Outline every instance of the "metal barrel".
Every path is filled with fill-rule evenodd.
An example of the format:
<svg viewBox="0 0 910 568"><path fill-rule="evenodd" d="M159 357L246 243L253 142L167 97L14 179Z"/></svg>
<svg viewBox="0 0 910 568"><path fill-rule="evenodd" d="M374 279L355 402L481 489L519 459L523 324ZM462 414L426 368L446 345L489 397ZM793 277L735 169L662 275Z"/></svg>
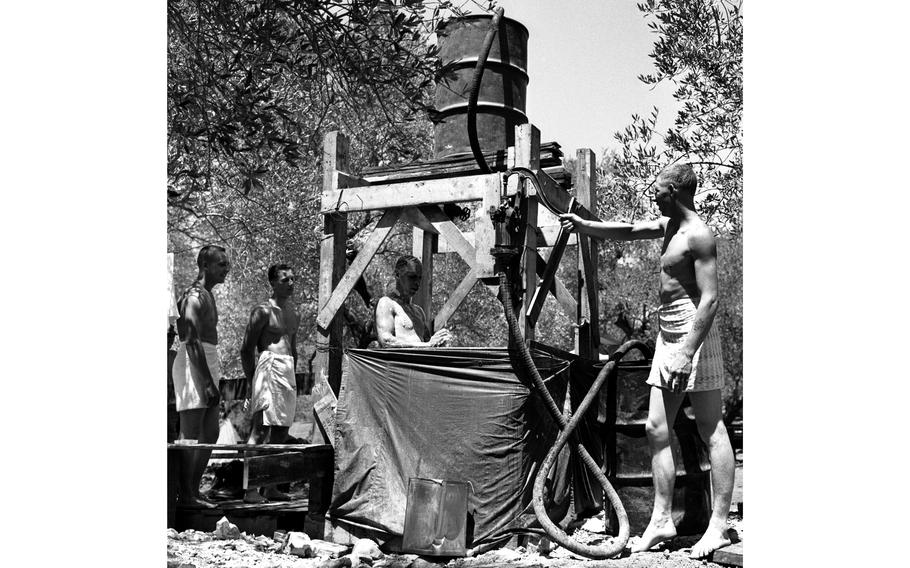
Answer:
<svg viewBox="0 0 910 568"><path fill-rule="evenodd" d="M652 512L654 495L650 453L645 430L649 404L650 386L646 384L651 361L620 362L614 379L607 382L607 417L604 434L607 476L619 495L628 515L631 534L641 534L647 526ZM674 491L672 516L679 535L701 534L707 527L711 513L710 470L707 448L700 438L694 420L689 416L691 409L687 398L675 421L671 445L677 477ZM614 514L607 519L607 529L615 534L619 526Z"/></svg>
<svg viewBox="0 0 910 568"><path fill-rule="evenodd" d="M492 19L492 15L470 15L442 23L436 30L439 43L441 68L436 77L436 86L434 122L435 159L471 154L467 125L468 103L476 64ZM480 147L485 154L504 149L514 144L514 129L516 125L527 123L526 108L526 93L529 80L527 72L527 50L528 30L519 22L503 17L486 62L478 96L476 125Z"/></svg>

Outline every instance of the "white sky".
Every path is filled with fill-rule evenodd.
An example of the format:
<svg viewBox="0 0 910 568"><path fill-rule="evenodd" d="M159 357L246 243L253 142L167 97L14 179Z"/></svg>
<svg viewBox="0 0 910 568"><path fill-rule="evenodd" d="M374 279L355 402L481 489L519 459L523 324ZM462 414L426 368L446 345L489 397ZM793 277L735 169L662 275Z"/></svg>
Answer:
<svg viewBox="0 0 910 568"><path fill-rule="evenodd" d="M654 67L648 55L657 36L648 30L645 19L633 0L583 0L557 1L499 0L505 16L520 22L529 29L528 54L529 77L527 111L530 121L540 129L542 142L557 141L567 156L572 156L577 148L590 148L600 157L605 147L617 147L612 134L629 124L633 113L648 116L655 104L660 110L659 132L672 124L676 106L672 97L673 87L662 85L653 90L637 79L638 74L653 73Z"/></svg>

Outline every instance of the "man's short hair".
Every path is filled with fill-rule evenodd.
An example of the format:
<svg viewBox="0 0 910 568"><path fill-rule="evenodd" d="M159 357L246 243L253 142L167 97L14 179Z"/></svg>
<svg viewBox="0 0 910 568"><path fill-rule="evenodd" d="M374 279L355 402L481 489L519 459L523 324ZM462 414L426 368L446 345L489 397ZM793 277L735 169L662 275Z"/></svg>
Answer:
<svg viewBox="0 0 910 568"><path fill-rule="evenodd" d="M293 269L290 265L283 263L277 263L270 266L268 270L268 282L275 282L278 278L278 272L284 270L289 271L293 271Z"/></svg>
<svg viewBox="0 0 910 568"><path fill-rule="evenodd" d="M671 183L680 191L688 192L689 194L694 196L698 183L697 177L691 165L687 163L685 164L676 164L669 166L661 172L660 177Z"/></svg>
<svg viewBox="0 0 910 568"><path fill-rule="evenodd" d="M218 253L226 253L225 248L217 245L206 245L200 249L197 258L197 265L199 269L203 268L205 264L213 262L217 259Z"/></svg>
<svg viewBox="0 0 910 568"><path fill-rule="evenodd" d="M395 275L397 279L406 269L410 268L419 273L422 271L422 265L419 259L411 255L404 255L397 260L395 266Z"/></svg>

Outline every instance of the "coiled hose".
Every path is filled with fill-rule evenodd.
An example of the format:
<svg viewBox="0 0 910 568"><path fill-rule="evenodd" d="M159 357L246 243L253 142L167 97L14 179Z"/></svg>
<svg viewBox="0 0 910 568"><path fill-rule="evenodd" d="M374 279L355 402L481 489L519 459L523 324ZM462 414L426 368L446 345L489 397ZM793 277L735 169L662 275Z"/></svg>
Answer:
<svg viewBox="0 0 910 568"><path fill-rule="evenodd" d="M474 71L467 110L467 126L469 141L473 155L482 172L488 174L492 172L483 156L477 136L476 119L476 110L480 87L486 62L495 36L498 30L501 19L504 13L504 8L498 8L495 12L483 43Z"/></svg>
<svg viewBox="0 0 910 568"><path fill-rule="evenodd" d="M648 347L640 341L628 341L619 347L612 358L603 367L574 414L568 422L550 395L519 330L519 325L512 306L511 285L504 270L499 275L501 301L503 305L511 339L518 349L518 364L526 374L530 375L548 410L561 429L556 442L546 456L535 479L532 501L536 516L544 530L551 539L574 553L591 558L602 559L611 558L623 550L629 538L629 528L628 517L618 495L592 457L573 433L575 429L606 380L629 350L634 349L647 353ZM543 497L545 481L559 453L571 438L576 451L589 471L593 474L602 487L610 504L616 513L619 525L619 535L608 544L603 546L591 546L574 541L559 527L551 521L545 509ZM563 213L550 202L542 191L535 174L527 168L517 167L508 171L506 176L516 174L530 181L534 185L543 204L554 213Z"/></svg>
<svg viewBox="0 0 910 568"><path fill-rule="evenodd" d="M623 550L629 538L629 525L627 515L618 495L594 460L577 438L573 437L572 441L576 451L589 471L596 477L616 513L619 524L619 535L610 543L603 546L593 546L577 542L569 537L563 530L550 520L544 505L543 494L545 480L559 453L572 435L573 431L616 364L612 359L605 364L575 413L568 423L553 399L537 369L520 333L517 319L511 306L510 284L505 272L499 273L501 297L511 338L518 348L518 362L531 377L552 417L561 428L561 433L547 455L536 477L533 489L532 503L536 516L547 534L554 541L574 553L591 558L602 559L611 558ZM618 359L640 342L630 341L620 346Z"/></svg>

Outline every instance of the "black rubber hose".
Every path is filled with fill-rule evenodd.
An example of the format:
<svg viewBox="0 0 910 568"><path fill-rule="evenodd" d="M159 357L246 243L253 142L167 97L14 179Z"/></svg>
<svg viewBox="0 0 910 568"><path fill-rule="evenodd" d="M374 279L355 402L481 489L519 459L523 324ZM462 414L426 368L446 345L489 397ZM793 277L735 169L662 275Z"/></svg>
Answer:
<svg viewBox="0 0 910 568"><path fill-rule="evenodd" d="M492 172L483 156L477 136L476 119L476 108L485 65L501 20L504 12L504 8L498 8L493 15L490 27L485 37L474 71L469 99L467 114L467 126L469 141L473 155L482 172L488 174Z"/></svg>
<svg viewBox="0 0 910 568"><path fill-rule="evenodd" d="M518 348L518 362L531 377L550 413L561 429L561 433L542 464L535 480L532 502L538 520L551 539L572 552L589 558L606 559L617 555L624 549L629 537L628 517L618 495L601 470L573 432L609 375L613 372L618 361L631 349L648 349L643 343L636 341L625 342L616 352L616 356L606 363L571 419L568 423L553 399L537 369L520 332L518 322L511 305L511 293L508 278L504 272L499 273L501 297L511 338ZM559 453L571 437L576 452L587 468L599 482L616 514L619 525L619 535L608 544L603 546L586 545L573 540L549 518L545 508L543 498L544 482Z"/></svg>

